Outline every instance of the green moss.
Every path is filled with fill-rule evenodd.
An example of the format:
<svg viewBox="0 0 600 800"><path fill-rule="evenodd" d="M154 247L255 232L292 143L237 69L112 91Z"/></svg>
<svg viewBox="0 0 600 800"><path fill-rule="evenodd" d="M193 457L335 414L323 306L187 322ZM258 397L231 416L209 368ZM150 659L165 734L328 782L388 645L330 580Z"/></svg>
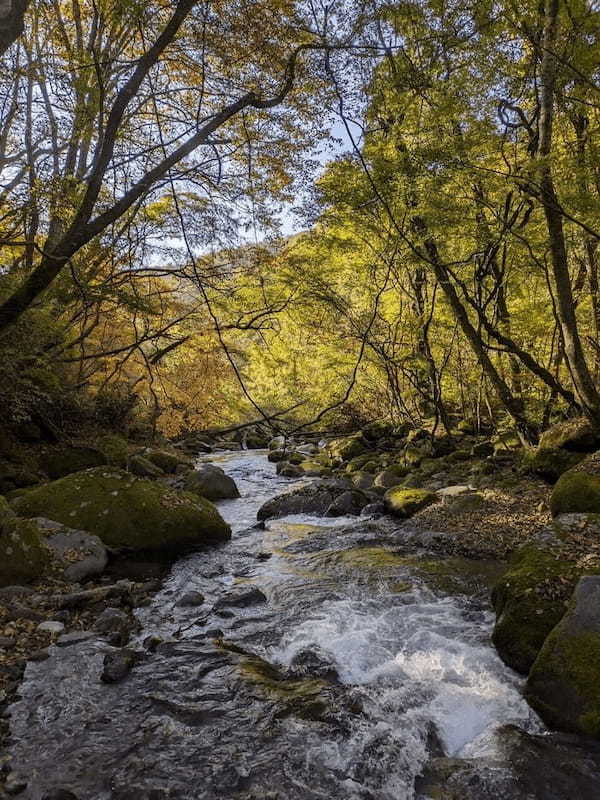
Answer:
<svg viewBox="0 0 600 800"><path fill-rule="evenodd" d="M355 434L355 435L332 440L328 445L329 452L334 459L340 461L348 461L362 454L366 448L367 444L361 434Z"/></svg>
<svg viewBox="0 0 600 800"><path fill-rule="evenodd" d="M406 518L411 516L418 511L433 503L438 499L435 493L422 489L409 489L401 487L393 487L386 492L384 496L384 502L387 510L394 515Z"/></svg>
<svg viewBox="0 0 600 800"><path fill-rule="evenodd" d="M129 454L129 446L127 440L123 437L117 434L106 434L98 439L96 444L98 448L104 455L108 464L116 467L126 468Z"/></svg>
<svg viewBox="0 0 600 800"><path fill-rule="evenodd" d="M353 568L373 570L380 570L393 567L396 568L405 564L406 560L403 556L380 547L359 547L338 552L339 558L344 564Z"/></svg>
<svg viewBox="0 0 600 800"><path fill-rule="evenodd" d="M571 635L565 633L560 625L550 633L533 666L527 683L526 698L548 724L563 729L572 730L600 738L600 634L587 632Z"/></svg>
<svg viewBox="0 0 600 800"><path fill-rule="evenodd" d="M551 483L555 483L563 473L570 469L578 463L584 458L583 454L575 453L560 449L538 449L529 449L524 451L521 464L524 472L538 475L544 479Z"/></svg>
<svg viewBox="0 0 600 800"><path fill-rule="evenodd" d="M85 446L61 446L46 452L42 460L42 465L48 476L52 479L61 478L72 473L78 472L89 468L101 466L107 463L106 456L97 448Z"/></svg>
<svg viewBox="0 0 600 800"><path fill-rule="evenodd" d="M565 598L569 596L582 571L572 562L557 559L551 551L532 546L527 546L519 550L507 572L494 587L492 598L497 617L492 637L494 644L505 663L523 674L528 672L535 660L547 636L563 616L566 606ZM557 579L562 592L549 591Z"/></svg>
<svg viewBox="0 0 600 800"><path fill-rule="evenodd" d="M540 449L554 450L561 448L583 452L595 449L598 444L598 435L593 429L589 421L584 417L577 417L556 424L542 434L539 444Z"/></svg>
<svg viewBox="0 0 600 800"><path fill-rule="evenodd" d="M600 475L592 475L576 471L569 471L561 476L553 489L550 499L550 509L553 516L563 513L600 513Z"/></svg>
<svg viewBox="0 0 600 800"><path fill-rule="evenodd" d="M8 585L31 581L38 578L44 573L51 563L51 553L45 545L37 527L34 523L28 520L13 518L5 508L0 529L0 585Z"/></svg>
<svg viewBox="0 0 600 800"><path fill-rule="evenodd" d="M203 544L228 539L231 531L210 501L191 494L175 491L154 482L138 479L117 468L101 467L73 474L52 483L36 488L14 501L13 507L17 514L29 517L44 516L72 527L82 529L96 534L110 547L175 552Z"/></svg>

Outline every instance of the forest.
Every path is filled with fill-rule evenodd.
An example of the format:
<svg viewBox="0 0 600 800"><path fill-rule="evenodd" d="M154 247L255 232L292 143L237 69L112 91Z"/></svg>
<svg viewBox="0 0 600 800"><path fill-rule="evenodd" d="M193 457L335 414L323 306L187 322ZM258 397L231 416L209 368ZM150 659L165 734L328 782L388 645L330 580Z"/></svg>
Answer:
<svg viewBox="0 0 600 800"><path fill-rule="evenodd" d="M1 772L0 791L37 800L179 799L252 800L564 798L600 796L600 498L600 5L587 0L0 0L0 708L0 744L11 754ZM460 743L438 710L401 738L416 687L437 683L403 642L431 635L420 651L443 665L438 706L447 710L456 691L450 669L467 685L458 724L474 731ZM217 687L236 685L244 701L219 696L224 719L201 746L195 737L212 714L188 684L166 688L155 675L187 674L185 641ZM122 719L110 702L136 710L149 685L172 720L138 763L108 747L99 719L115 718L110 734L133 739L160 717L157 709ZM448 644L435 656L441 605L450 602L447 641L480 642L475 669ZM371 616L414 594L414 629L387 622L385 638ZM70 686L77 662L95 664L90 631L105 637L102 679ZM400 663L404 682L369 700L348 695L387 673ZM236 784L224 770L220 736L243 763L256 759ZM299 606L279 606L277 582L313 572L316 583L289 587ZM357 669L355 658L397 640L392 658ZM458 596L495 620L467 630ZM274 628L238 613L264 603L277 609ZM323 621L329 598L325 572L348 605ZM214 575L231 573L235 597L218 595ZM33 696L45 697L33 735L26 722ZM67 732L77 727L94 731L80 753ZM94 722L68 695L96 697ZM312 563L298 542L308 529L317 545ZM47 753L41 719L57 719ZM268 565L283 557L289 566L275 581ZM233 711L243 720L236 740L228 740ZM32 754L41 759L39 771L24 776ZM240 550L247 530L262 538ZM121 700L105 688L125 681ZM523 765L534 758L545 781ZM314 519L340 517L337 529ZM248 747L256 725L264 738ZM65 697L50 697L57 680Z"/></svg>

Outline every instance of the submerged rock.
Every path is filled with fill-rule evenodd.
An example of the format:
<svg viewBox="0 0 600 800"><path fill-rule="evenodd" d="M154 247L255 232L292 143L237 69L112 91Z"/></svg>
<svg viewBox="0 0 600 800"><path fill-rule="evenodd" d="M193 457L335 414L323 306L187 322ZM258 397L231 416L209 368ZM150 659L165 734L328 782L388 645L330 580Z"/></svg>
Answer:
<svg viewBox="0 0 600 800"><path fill-rule="evenodd" d="M103 670L101 674L101 681L104 683L114 683L119 682L127 676L139 658L136 652L127 648L123 648L110 653L104 657L103 666Z"/></svg>
<svg viewBox="0 0 600 800"><path fill-rule="evenodd" d="M533 665L526 686L526 698L545 721L551 726L565 730L588 734L600 739L600 576L587 576L579 580L567 612L557 626L551 631Z"/></svg>
<svg viewBox="0 0 600 800"><path fill-rule="evenodd" d="M14 510L23 516L32 517L41 515L95 534L111 548L154 551L174 555L198 546L227 540L230 536L230 529L213 505L204 499L188 493L174 491L151 481L136 478L118 468L96 468L68 476L58 481L36 488L14 502Z"/></svg>

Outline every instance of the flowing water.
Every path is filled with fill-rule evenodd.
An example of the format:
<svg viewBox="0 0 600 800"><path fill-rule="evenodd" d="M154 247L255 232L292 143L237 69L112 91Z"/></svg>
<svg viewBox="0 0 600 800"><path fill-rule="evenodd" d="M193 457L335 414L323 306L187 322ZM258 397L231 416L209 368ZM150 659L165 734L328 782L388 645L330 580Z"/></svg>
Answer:
<svg viewBox="0 0 600 800"><path fill-rule="evenodd" d="M141 799L216 800L230 798L265 800L406 800L420 796L414 780L432 756L494 760L498 754L498 730L508 723L534 734L543 728L521 696L521 680L501 663L488 639L492 623L487 584L495 565L480 564L468 571L456 562L436 560L407 546L406 534L389 523L358 518L332 519L298 516L267 522L265 530L253 526L261 503L295 484L279 478L262 452L244 452L214 457L236 479L243 497L219 505L234 532L231 542L216 550L195 554L178 562L150 606L137 612L143 628L136 645L151 636L161 643L143 657L124 682L107 686L99 681L103 657L110 647L95 637L59 649L45 662L28 665L21 701L12 708L13 768L29 783L21 797L40 800L52 789L68 787L80 800ZM200 607L180 607L176 602L189 590L201 591L206 600Z"/></svg>

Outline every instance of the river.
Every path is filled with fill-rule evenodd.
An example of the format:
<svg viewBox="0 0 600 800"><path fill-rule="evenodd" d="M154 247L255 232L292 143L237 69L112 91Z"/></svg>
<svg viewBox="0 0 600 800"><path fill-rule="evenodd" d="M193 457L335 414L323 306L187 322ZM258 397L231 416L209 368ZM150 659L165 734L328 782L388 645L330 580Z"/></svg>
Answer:
<svg viewBox="0 0 600 800"><path fill-rule="evenodd" d="M263 452L249 451L211 457L236 479L242 497L218 505L234 531L231 542L217 549L195 554L177 562L150 606L137 610L142 629L133 644L146 653L124 682L106 686L99 679L107 644L93 635L67 647L54 647L48 661L28 664L20 701L12 709L12 766L28 783L20 797L39 800L66 786L78 800L326 800L407 800L424 796L414 781L431 758L466 759L471 763L494 764L502 757L502 731L510 724L527 736L545 733L542 725L521 696L522 679L501 663L489 640L493 619L489 603L489 583L498 566L475 562L467 569L455 560L441 560L406 543L406 533L388 520L296 516L267 522L264 530L255 525L257 510L266 500L299 483L279 478ZM206 598L199 607L180 607L177 600L194 589Z"/></svg>

